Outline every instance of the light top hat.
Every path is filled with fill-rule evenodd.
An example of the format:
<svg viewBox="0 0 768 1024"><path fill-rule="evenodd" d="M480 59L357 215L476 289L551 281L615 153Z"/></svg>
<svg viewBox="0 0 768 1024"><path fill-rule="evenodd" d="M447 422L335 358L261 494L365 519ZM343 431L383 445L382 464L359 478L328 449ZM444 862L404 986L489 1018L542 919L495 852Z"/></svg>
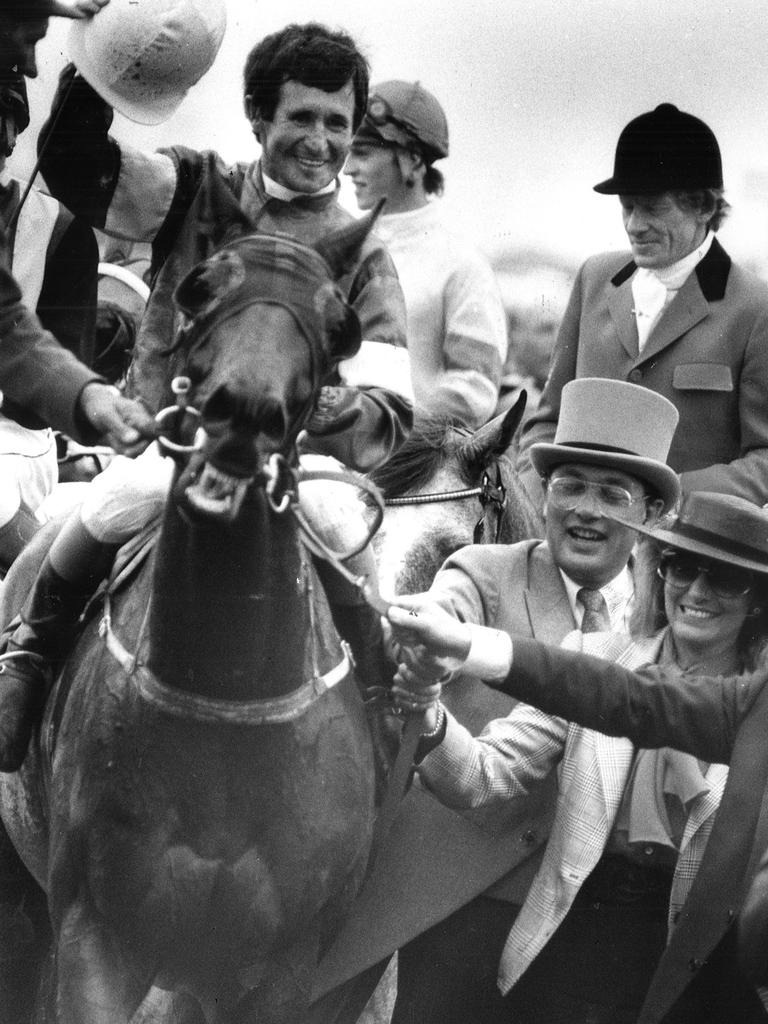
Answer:
<svg viewBox="0 0 768 1024"><path fill-rule="evenodd" d="M678 515L670 517L653 527L627 523L632 529L649 536L661 544L751 571L768 575L768 511L740 497L712 492L693 492L684 498Z"/></svg>
<svg viewBox="0 0 768 1024"><path fill-rule="evenodd" d="M73 22L69 37L69 55L82 76L116 110L133 121L145 124L158 124L168 119L175 111L189 90L212 66L221 44L226 26L226 9L224 0L110 0L109 4L93 17Z"/></svg>
<svg viewBox="0 0 768 1024"><path fill-rule="evenodd" d="M562 391L560 412L553 443L537 442L530 447L530 460L539 474L545 478L557 466L570 463L579 463L616 468L647 483L662 499L665 512L674 507L681 493L678 475L665 463L679 417L676 407L663 396L638 385L606 378L581 378L567 382Z"/></svg>

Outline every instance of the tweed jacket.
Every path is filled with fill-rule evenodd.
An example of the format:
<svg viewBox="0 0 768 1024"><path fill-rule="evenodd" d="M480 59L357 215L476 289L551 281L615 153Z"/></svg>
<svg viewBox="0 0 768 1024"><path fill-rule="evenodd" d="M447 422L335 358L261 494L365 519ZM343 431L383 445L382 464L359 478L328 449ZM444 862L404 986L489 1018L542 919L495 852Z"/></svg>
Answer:
<svg viewBox="0 0 768 1024"><path fill-rule="evenodd" d="M517 905L522 904L539 864L555 812L554 776L505 814L458 813L433 797L417 780L406 795L391 830L375 858L371 874L341 934L325 958L316 982L317 997L392 954L407 942L484 892ZM453 613L476 623L508 630L513 636L539 639L556 644L576 626L563 581L553 562L546 542L531 539L512 545L471 545L447 558L429 592ZM507 715L516 701L466 675L444 689L444 702L473 735L481 731L489 721ZM397 898L393 898L392 879L397 877Z"/></svg>
<svg viewBox="0 0 768 1024"><path fill-rule="evenodd" d="M651 983L637 1024L658 1024L695 983L710 956L736 919L768 843L768 691L764 672L740 677L735 686L733 677L699 678L673 673L654 665L634 672L611 662L522 641L515 644L513 669L502 687L505 691L546 711L615 736L626 736L642 747L672 746L714 763L730 763L730 772L699 869Z"/></svg>
<svg viewBox="0 0 768 1024"><path fill-rule="evenodd" d="M472 545L461 549L449 557L438 572L430 589L430 595L458 619L503 630L513 637L523 637L557 645L576 625L562 578L552 560L548 545L540 540L525 540L512 545ZM469 730L476 734L492 719L507 714L512 702L474 679L463 677L445 691L445 703Z"/></svg>
<svg viewBox="0 0 768 1024"><path fill-rule="evenodd" d="M476 740L451 717L444 742L421 764L421 779L449 806L504 808L509 801L526 800L528 789L558 765L558 795L555 817L543 860L506 942L499 966L499 987L504 994L514 985L561 924L582 884L599 860L609 838L634 761L635 747L629 739L609 736L549 716L526 704L518 704L508 717L495 721ZM706 844L728 772L722 764L712 764L705 775L709 788L691 801L673 881L669 912L670 928L686 898ZM637 642L611 634L583 634L577 631L565 638L564 645L603 657L616 657L618 663L632 669L657 660L663 635Z"/></svg>
<svg viewBox="0 0 768 1024"><path fill-rule="evenodd" d="M96 440L96 434L81 414L79 403L80 395L86 384L102 380L43 329L38 319L22 304L20 290L9 269L10 262L4 228L0 226L0 364L0 388L6 400L6 408L16 410L30 426L50 425L81 441L92 442Z"/></svg>
<svg viewBox="0 0 768 1024"><path fill-rule="evenodd" d="M684 492L711 491L737 494L760 505L768 500L768 337L768 285L735 264L716 240L663 313L639 353L631 283L636 266L627 253L607 253L590 258L579 271L560 329L547 382L538 408L524 426L518 467L535 502L541 502L541 487L529 460L529 447L536 442L551 442L555 434L563 386L571 379L590 376L613 378L637 383L663 395L677 407L680 417L667 462L680 475Z"/></svg>

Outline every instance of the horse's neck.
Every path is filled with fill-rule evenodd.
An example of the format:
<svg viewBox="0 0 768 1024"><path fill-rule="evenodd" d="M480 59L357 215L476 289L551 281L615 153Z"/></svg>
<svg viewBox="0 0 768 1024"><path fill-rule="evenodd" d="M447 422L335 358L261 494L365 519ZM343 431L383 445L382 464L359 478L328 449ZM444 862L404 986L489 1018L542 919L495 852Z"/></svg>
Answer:
<svg viewBox="0 0 768 1024"><path fill-rule="evenodd" d="M231 530L186 523L169 504L158 546L154 577L149 632L149 668L162 681L177 688L217 698L239 700L275 696L295 688L302 680L305 639L308 627L301 558L296 536L287 517L274 518L261 509Z"/></svg>

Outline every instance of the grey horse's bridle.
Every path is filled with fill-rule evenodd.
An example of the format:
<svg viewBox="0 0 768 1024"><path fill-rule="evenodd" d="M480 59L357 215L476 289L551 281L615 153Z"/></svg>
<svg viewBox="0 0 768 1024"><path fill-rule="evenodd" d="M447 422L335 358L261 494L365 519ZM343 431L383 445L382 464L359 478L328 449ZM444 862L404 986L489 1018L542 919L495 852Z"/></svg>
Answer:
<svg viewBox="0 0 768 1024"><path fill-rule="evenodd" d="M487 510L492 509L497 517L494 542L498 542L500 538L504 511L507 501L506 489L502 481L500 466L496 462L496 483L494 484L487 469L483 471L481 486L437 492L428 492L423 494L384 498L384 507L401 507L414 505L442 503L478 497L483 508L483 512L473 532L473 540L477 543L482 535L483 525Z"/></svg>

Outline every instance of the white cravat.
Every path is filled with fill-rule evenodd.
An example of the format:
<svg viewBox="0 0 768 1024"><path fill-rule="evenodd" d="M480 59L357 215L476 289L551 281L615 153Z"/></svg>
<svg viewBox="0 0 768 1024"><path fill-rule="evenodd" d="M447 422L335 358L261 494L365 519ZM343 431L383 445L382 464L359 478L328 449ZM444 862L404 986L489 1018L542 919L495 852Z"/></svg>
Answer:
<svg viewBox="0 0 768 1024"><path fill-rule="evenodd" d="M667 288L651 270L643 268L639 268L634 275L631 283L634 305L634 311L637 327L639 351L641 352L653 328L659 320L667 300Z"/></svg>
<svg viewBox="0 0 768 1024"><path fill-rule="evenodd" d="M639 268L634 275L631 283L638 336L639 350L641 353L649 336L659 319L666 305L669 304L698 264L708 252L714 239L714 233L709 231L699 246L680 260L668 267L653 269Z"/></svg>

